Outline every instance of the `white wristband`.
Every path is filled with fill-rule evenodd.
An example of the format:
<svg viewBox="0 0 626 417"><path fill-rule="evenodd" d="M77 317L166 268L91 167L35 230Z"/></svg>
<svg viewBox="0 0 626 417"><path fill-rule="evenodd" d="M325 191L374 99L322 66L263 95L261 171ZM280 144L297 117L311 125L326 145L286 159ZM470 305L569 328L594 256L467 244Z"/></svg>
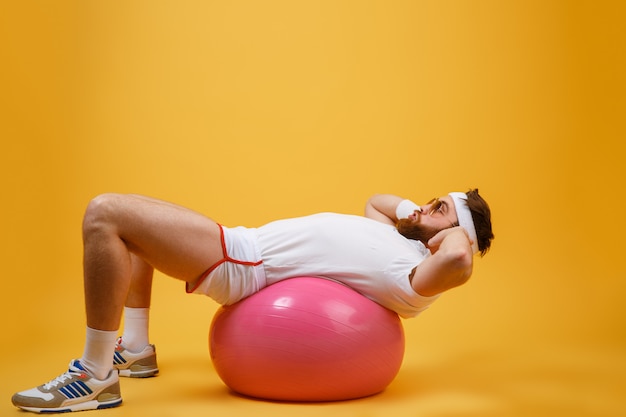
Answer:
<svg viewBox="0 0 626 417"><path fill-rule="evenodd" d="M407 199L401 201L396 208L396 218L401 219L406 218L416 210L420 210L420 207L415 203Z"/></svg>

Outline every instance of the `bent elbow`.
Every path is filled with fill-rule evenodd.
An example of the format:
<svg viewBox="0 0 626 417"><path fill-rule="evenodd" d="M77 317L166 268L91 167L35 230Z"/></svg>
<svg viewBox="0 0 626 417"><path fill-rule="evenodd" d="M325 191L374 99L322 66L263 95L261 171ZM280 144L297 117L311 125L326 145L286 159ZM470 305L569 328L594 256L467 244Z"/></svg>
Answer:
<svg viewBox="0 0 626 417"><path fill-rule="evenodd" d="M453 269L457 271L458 281L458 285L465 283L470 277L472 273L473 267L473 254L471 248L468 250L459 248L455 250L449 254L449 264Z"/></svg>
<svg viewBox="0 0 626 417"><path fill-rule="evenodd" d="M450 264L462 269L472 265L473 261L473 254L470 248L462 248L458 247L448 251L446 255Z"/></svg>

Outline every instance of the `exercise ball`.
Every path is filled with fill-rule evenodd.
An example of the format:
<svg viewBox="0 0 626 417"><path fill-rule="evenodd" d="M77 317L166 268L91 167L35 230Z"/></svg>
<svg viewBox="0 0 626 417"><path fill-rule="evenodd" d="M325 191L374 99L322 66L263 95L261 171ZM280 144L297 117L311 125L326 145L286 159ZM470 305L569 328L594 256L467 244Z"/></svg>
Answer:
<svg viewBox="0 0 626 417"><path fill-rule="evenodd" d="M326 279L310 277L297 277L276 283L233 305L220 307L213 318L209 334L209 350L216 372L225 384L234 392L256 398L284 401L338 401L369 396L383 391L397 375L403 359L405 342L403 328L398 315L342 284Z"/></svg>

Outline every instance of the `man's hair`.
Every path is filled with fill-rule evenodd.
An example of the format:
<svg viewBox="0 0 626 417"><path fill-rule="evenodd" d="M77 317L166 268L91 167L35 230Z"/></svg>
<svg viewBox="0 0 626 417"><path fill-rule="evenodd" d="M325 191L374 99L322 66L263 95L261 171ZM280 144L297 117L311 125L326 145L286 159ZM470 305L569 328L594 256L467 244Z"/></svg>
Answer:
<svg viewBox="0 0 626 417"><path fill-rule="evenodd" d="M490 208L484 199L479 194L477 189L471 189L466 193L467 197L467 205L470 210L476 230L479 250L481 257L485 255L489 251L494 235L492 229Z"/></svg>

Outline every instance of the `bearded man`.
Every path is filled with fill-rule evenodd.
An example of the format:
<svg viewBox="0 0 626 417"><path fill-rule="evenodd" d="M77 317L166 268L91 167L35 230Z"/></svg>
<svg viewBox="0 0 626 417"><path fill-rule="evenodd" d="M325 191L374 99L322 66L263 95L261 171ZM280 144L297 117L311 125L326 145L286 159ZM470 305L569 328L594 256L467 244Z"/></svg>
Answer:
<svg viewBox="0 0 626 417"><path fill-rule="evenodd" d="M405 318L414 317L427 308L445 291L465 283L472 274L474 254L484 255L489 249L493 238L490 208L475 188L465 193L453 192L420 205L398 196L387 194L374 195L366 203L365 216L327 213L274 221L258 228L224 226L197 212L166 202L136 195L107 194L96 197L88 204L83 223L84 259L84 279L87 325L83 357L71 361L69 370L46 384L15 394L11 400L20 409L37 412L62 412L115 407L122 403L118 376L145 377L158 373L155 348L148 340L148 323L153 273L155 269L185 282L187 292L206 295L223 305L233 304L266 287L282 280L300 276L311 276L338 281ZM125 322L123 336L117 337L123 313Z"/></svg>

